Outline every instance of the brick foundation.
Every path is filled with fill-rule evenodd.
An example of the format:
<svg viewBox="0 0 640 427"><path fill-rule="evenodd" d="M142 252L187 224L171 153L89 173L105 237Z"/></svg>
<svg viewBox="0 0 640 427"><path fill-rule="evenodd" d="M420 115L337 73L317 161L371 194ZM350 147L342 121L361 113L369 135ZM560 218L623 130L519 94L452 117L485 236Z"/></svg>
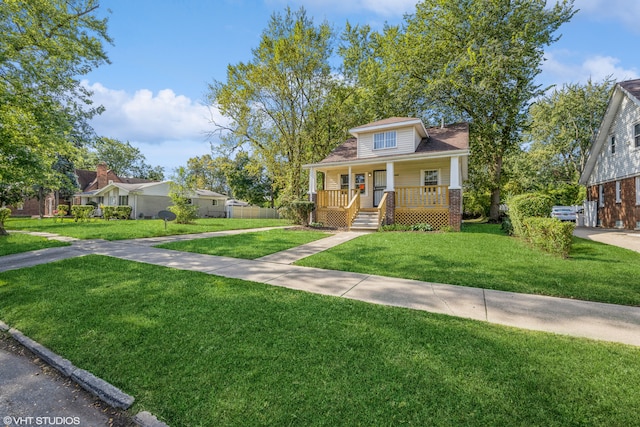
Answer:
<svg viewBox="0 0 640 427"><path fill-rule="evenodd" d="M601 207L599 199L599 186L595 185L588 188L587 197L588 201L598 201L598 208L597 212L599 225L604 228L616 228L616 224L622 224L622 228L631 230L636 229L637 224L640 220L640 205L636 205L636 186L635 177L620 179L620 202L616 202L616 185L614 180L603 184L604 202Z"/></svg>
<svg viewBox="0 0 640 427"><path fill-rule="evenodd" d="M386 201L386 218L384 223L387 225L394 224L395 222L395 191L386 191L387 198Z"/></svg>

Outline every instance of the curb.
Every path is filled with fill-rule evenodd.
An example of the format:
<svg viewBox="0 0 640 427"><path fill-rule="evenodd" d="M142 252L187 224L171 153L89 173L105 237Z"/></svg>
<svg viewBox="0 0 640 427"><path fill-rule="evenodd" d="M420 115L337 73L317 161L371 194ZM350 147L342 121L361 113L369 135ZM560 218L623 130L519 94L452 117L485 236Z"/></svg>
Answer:
<svg viewBox="0 0 640 427"><path fill-rule="evenodd" d="M87 371L76 367L68 360L63 358L35 341L31 339L15 328L11 328L0 319L0 331L7 332L17 341L48 364L65 376L69 377L84 389L97 397L106 403L113 407L126 410L134 403L134 397L130 396L109 383L99 378ZM168 427L168 425L158 419L153 415L147 411L141 411L133 417L133 422L142 427Z"/></svg>

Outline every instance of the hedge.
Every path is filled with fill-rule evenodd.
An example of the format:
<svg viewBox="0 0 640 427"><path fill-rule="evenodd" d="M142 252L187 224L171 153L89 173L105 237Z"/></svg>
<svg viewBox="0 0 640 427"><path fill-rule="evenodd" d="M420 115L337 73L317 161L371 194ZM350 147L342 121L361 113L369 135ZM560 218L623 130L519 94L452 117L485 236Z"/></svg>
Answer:
<svg viewBox="0 0 640 427"><path fill-rule="evenodd" d="M523 227L524 233L523 237L536 247L556 255L566 258L569 254L571 249L573 232L575 227L575 223L569 222L562 222L555 218L528 217L523 219Z"/></svg>
<svg viewBox="0 0 640 427"><path fill-rule="evenodd" d="M94 206L90 205L73 205L71 208L71 213L75 221L85 221L89 219L95 208Z"/></svg>
<svg viewBox="0 0 640 427"><path fill-rule="evenodd" d="M553 204L552 198L547 195L539 193L528 193L512 197L508 202L508 212L514 235L524 237L523 220L529 217L550 217Z"/></svg>
<svg viewBox="0 0 640 427"><path fill-rule="evenodd" d="M281 214L284 218L291 219L296 224L307 226L309 223L309 218L311 213L315 208L314 202L305 200L296 200L285 204L281 209Z"/></svg>
<svg viewBox="0 0 640 427"><path fill-rule="evenodd" d="M120 219L124 220L129 219L131 214L132 210L131 206L125 205L120 206L104 206L100 209L102 209L103 217L105 220L114 219Z"/></svg>

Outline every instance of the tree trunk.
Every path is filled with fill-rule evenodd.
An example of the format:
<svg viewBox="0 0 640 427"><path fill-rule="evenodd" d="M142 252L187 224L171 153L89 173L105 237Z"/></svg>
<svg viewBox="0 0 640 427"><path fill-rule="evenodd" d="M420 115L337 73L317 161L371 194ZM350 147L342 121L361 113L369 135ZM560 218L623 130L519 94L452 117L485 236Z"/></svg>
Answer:
<svg viewBox="0 0 640 427"><path fill-rule="evenodd" d="M0 225L0 235L9 235L9 234L6 230L3 225Z"/></svg>
<svg viewBox="0 0 640 427"><path fill-rule="evenodd" d="M496 223L500 221L500 207L501 197L500 199L501 191L500 189L501 185L501 173L502 169L503 159L501 155L496 155L494 162L494 168L493 187L491 190L491 198L490 211L489 222Z"/></svg>

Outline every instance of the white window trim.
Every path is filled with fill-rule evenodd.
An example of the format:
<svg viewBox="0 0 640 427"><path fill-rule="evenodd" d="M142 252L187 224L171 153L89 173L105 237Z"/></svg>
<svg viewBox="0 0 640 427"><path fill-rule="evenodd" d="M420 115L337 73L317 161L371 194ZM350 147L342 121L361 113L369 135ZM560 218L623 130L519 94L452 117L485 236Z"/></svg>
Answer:
<svg viewBox="0 0 640 427"><path fill-rule="evenodd" d="M616 182L615 180L615 191L616 203L621 203L621 181L617 180Z"/></svg>
<svg viewBox="0 0 640 427"><path fill-rule="evenodd" d="M392 131L378 132L373 134L372 141L372 147L374 151L393 149L397 148L398 144L397 137L398 139L398 133L394 130L390 130ZM394 142L396 143L392 146L387 146L387 135L391 133L395 134ZM376 136L377 135L383 135L383 146L381 147L376 148L376 142L375 144Z"/></svg>
<svg viewBox="0 0 640 427"><path fill-rule="evenodd" d="M420 172L420 187L425 186L424 182L425 180L425 172L429 172L436 171L438 176L438 181L436 185L442 185L442 176L441 169L422 169Z"/></svg>
<svg viewBox="0 0 640 427"><path fill-rule="evenodd" d="M636 126L640 126L640 122L636 122L631 125L631 134L632 138L631 143L631 148L636 150L640 150L640 144L638 145L636 145L636 136L640 136L640 132L638 135L636 135L635 130Z"/></svg>

